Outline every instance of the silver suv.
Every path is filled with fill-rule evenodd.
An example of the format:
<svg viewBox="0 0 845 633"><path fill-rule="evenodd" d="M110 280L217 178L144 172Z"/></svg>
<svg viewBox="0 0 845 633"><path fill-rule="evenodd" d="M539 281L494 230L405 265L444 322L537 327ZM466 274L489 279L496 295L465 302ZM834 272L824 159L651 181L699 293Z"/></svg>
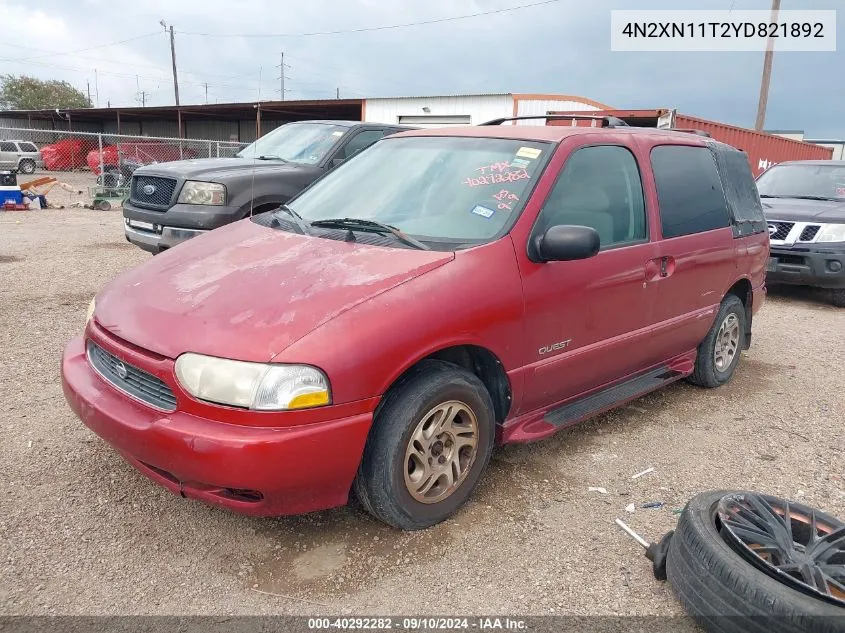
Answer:
<svg viewBox="0 0 845 633"><path fill-rule="evenodd" d="M2 140L0 143L0 168L7 169L15 169L19 172L25 174L30 174L34 173L37 167L43 169L43 163L39 149L32 142L20 140Z"/></svg>

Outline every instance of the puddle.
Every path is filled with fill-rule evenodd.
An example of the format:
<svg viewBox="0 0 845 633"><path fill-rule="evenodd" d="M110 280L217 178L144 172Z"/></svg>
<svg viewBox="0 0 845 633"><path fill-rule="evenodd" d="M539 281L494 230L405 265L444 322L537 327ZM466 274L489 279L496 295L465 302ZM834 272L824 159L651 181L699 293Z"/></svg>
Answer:
<svg viewBox="0 0 845 633"><path fill-rule="evenodd" d="M23 261L23 257L7 255L0 255L0 264L7 263L11 263Z"/></svg>

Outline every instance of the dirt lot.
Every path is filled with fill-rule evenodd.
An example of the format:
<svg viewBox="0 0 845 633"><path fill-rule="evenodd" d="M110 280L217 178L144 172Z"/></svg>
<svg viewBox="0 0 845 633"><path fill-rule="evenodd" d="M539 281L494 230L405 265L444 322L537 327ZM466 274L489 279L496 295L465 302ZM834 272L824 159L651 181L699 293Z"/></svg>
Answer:
<svg viewBox="0 0 845 633"><path fill-rule="evenodd" d="M539 444L499 448L474 500L454 519L422 533L396 533L351 507L296 518L250 519L171 495L137 473L77 420L65 404L59 381L59 359L64 343L81 332L90 297L114 275L151 257L123 241L120 213L76 210L0 213L0 409L3 413L0 456L0 613L162 613L551 614L681 614L667 586L654 580L642 551L612 523L617 516L654 539L675 525L674 511L699 490L749 487L802 500L845 517L843 450L845 446L845 311L830 307L806 291L771 294L755 325L754 343L730 385L710 392L681 383ZM639 509L631 516L623 507L657 500L667 503L661 510ZM632 482L631 475L653 465L657 471ZM589 486L605 486L608 496L588 491Z"/></svg>

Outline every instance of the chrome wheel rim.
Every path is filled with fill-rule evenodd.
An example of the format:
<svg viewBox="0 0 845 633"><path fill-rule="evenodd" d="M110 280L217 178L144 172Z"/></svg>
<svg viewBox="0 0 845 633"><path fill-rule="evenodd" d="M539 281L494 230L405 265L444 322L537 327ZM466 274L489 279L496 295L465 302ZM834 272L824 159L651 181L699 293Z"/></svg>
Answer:
<svg viewBox="0 0 845 633"><path fill-rule="evenodd" d="M739 319L734 313L727 315L721 324L717 333L714 348L714 363L718 371L723 372L728 369L738 353L740 336Z"/></svg>
<svg viewBox="0 0 845 633"><path fill-rule="evenodd" d="M815 509L772 496L756 494L730 494L721 499L717 510L721 525L720 532L724 540L753 564L769 575L794 588L840 606L845 606L845 523L819 514Z"/></svg>
<svg viewBox="0 0 845 633"><path fill-rule="evenodd" d="M409 494L418 502L429 504L442 502L460 487L473 465L476 458L478 441L478 422L476 416L468 405L459 401L450 401L437 405L424 415L413 430L406 449L404 465L404 481Z"/></svg>

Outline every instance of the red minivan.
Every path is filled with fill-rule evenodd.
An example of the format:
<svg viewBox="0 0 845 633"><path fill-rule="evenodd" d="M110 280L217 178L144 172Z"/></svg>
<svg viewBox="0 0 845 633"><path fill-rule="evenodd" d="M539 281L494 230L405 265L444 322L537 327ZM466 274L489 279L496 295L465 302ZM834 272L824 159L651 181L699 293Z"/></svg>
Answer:
<svg viewBox="0 0 845 633"><path fill-rule="evenodd" d="M217 229L165 252L114 279L92 301L84 335L68 343L62 362L64 392L75 413L140 471L176 493L254 515L285 515L343 505L353 493L374 516L401 529L421 529L448 518L470 497L488 463L494 443L534 441L684 377L707 388L727 383L750 340L752 318L764 301L769 238L758 194L744 153L694 133L615 126L611 119L598 119L594 128L489 124L472 127L407 131L384 139L315 182L284 207Z"/></svg>

